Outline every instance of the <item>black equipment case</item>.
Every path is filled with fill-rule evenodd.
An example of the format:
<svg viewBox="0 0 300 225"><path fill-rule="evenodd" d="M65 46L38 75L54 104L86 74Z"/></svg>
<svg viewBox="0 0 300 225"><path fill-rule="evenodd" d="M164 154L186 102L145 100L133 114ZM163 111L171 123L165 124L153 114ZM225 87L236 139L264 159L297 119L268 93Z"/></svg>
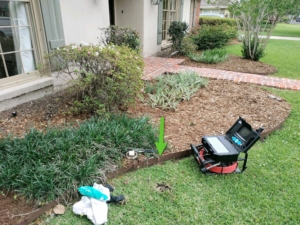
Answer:
<svg viewBox="0 0 300 225"><path fill-rule="evenodd" d="M203 173L209 172L220 173L242 172L246 169L246 165L248 156L247 152L260 138L260 134L263 130L263 128L259 128L258 130L253 130L250 124L247 123L243 118L239 117L239 118L226 133L225 135L210 136L206 136L202 137L202 145L195 146L191 144L191 149ZM238 164L237 161L244 161L243 168L241 172L237 167ZM238 158L240 153L245 153L245 158L241 159Z"/></svg>

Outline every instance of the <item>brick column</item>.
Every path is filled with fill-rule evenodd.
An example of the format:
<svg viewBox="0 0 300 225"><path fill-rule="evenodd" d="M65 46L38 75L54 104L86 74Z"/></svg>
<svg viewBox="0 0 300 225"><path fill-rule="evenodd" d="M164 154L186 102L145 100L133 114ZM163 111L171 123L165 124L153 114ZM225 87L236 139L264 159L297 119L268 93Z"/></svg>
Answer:
<svg viewBox="0 0 300 225"><path fill-rule="evenodd" d="M201 0L196 0L196 5L195 8L196 6L195 14L196 12L195 18L195 22L194 20L195 27L198 27L199 25L199 18L200 10Z"/></svg>

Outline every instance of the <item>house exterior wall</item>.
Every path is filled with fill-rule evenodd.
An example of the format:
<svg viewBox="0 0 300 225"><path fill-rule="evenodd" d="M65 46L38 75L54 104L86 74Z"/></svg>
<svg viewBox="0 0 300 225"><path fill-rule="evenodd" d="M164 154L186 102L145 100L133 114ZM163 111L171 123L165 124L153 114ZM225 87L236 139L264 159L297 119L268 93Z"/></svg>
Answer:
<svg viewBox="0 0 300 225"><path fill-rule="evenodd" d="M88 1L78 0L65 0L61 1L60 0L62 19L65 38L65 44L68 45L72 43L91 43L96 44L99 42L97 38L100 34L99 28L108 27L109 25L109 13L108 0L92 0Z"/></svg>
<svg viewBox="0 0 300 225"><path fill-rule="evenodd" d="M158 19L158 5L151 5L151 0L115 0L115 17L116 25L121 26L128 26L137 30L140 34L143 54L144 57L152 56L161 51L161 45L157 43ZM190 17L190 4L191 0L184 0L183 11L183 21L189 23Z"/></svg>
<svg viewBox="0 0 300 225"><path fill-rule="evenodd" d="M230 14L228 10L228 6L224 5L216 5L208 4L206 0L202 0L201 3L200 7L201 9L201 13L204 14L221 14L229 16Z"/></svg>
<svg viewBox="0 0 300 225"><path fill-rule="evenodd" d="M117 26L124 27L128 26L132 28L136 29L139 34L143 45L144 35L143 31L144 25L143 26L144 21L144 12L143 8L144 2L143 0L115 0L115 23Z"/></svg>
<svg viewBox="0 0 300 225"><path fill-rule="evenodd" d="M182 21L185 22L189 24L190 22L190 8L191 0L184 0L183 9L183 14Z"/></svg>
<svg viewBox="0 0 300 225"><path fill-rule="evenodd" d="M158 22L158 6L156 5L152 5L150 0L148 1L146 0L144 3L144 9L143 7L144 13L144 17L145 21L144 22L144 30L143 51L143 55L146 57L154 55L159 52L161 51L161 45L157 43Z"/></svg>

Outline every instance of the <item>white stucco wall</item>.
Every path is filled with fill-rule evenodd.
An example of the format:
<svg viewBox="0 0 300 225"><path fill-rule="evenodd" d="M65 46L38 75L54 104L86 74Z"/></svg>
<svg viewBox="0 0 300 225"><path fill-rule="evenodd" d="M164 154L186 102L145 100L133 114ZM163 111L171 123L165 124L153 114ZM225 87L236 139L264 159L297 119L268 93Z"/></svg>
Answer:
<svg viewBox="0 0 300 225"><path fill-rule="evenodd" d="M156 5L152 5L150 0L146 0L144 6L144 15L145 17L144 26L143 55L146 57L154 55L159 52L161 51L161 47L160 43L158 46L157 42L158 22L158 6Z"/></svg>
<svg viewBox="0 0 300 225"><path fill-rule="evenodd" d="M184 0L183 9L183 14L182 21L188 23L189 25L190 21L190 14L191 0Z"/></svg>
<svg viewBox="0 0 300 225"><path fill-rule="evenodd" d="M142 42L142 48L144 57L152 56L161 51L161 44L157 45L158 17L158 5L152 5L150 0L115 0L116 25L121 26L129 26L136 29L140 34ZM184 0L183 11L183 21L189 23L190 17L190 0Z"/></svg>
<svg viewBox="0 0 300 225"><path fill-rule="evenodd" d="M143 48L145 41L145 28L144 30L145 25L144 25L146 18L145 20L144 8L145 0L115 0L115 22L117 26L123 27L128 26L132 28L136 29L140 36L142 42L141 44Z"/></svg>
<svg viewBox="0 0 300 225"><path fill-rule="evenodd" d="M64 31L65 41L67 45L73 43L90 43L97 44L98 40L97 38L100 34L99 28L105 27L109 26L109 13L108 0L62 0L60 1L63 24Z"/></svg>

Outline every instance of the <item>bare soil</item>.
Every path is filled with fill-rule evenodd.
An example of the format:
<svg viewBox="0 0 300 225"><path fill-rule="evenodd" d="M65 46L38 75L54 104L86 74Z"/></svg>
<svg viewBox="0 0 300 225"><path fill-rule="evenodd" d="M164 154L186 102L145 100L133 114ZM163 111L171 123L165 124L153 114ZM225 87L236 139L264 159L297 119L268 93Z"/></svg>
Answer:
<svg viewBox="0 0 300 225"><path fill-rule="evenodd" d="M200 144L202 135L207 135L224 134L231 126L236 121L239 116L243 117L248 122L256 129L263 125L266 132L279 124L289 115L291 107L285 100L277 97L258 86L247 84L239 84L227 81L213 80L209 80L208 85L204 88L200 89L190 101L181 103L176 111L165 111L159 108L152 108L142 102L138 102L136 106L128 109L128 113L133 116L147 115L151 116L153 124L158 125L160 116L165 116L165 138L168 143L168 151L178 151L188 149L190 144ZM22 136L31 128L42 130L50 126L62 126L66 123L75 123L84 121L92 115L83 115L73 116L63 113L69 106L63 101L64 97L63 93L58 93L38 100L25 103L14 108L0 113L0 139L10 133L14 136ZM13 194L0 193L0 225L12 224L16 224L25 217L20 214L23 214L34 211L35 207L33 203L26 203L26 200L19 197L15 198ZM221 64L213 65L213 68L224 69L235 71L251 73L268 74L275 72L276 68L263 63L242 60L235 57L230 57L231 63L221 66ZM212 65L206 65L199 64L186 60L183 64L191 66L202 66L209 67ZM11 115L16 112L16 116Z"/></svg>

